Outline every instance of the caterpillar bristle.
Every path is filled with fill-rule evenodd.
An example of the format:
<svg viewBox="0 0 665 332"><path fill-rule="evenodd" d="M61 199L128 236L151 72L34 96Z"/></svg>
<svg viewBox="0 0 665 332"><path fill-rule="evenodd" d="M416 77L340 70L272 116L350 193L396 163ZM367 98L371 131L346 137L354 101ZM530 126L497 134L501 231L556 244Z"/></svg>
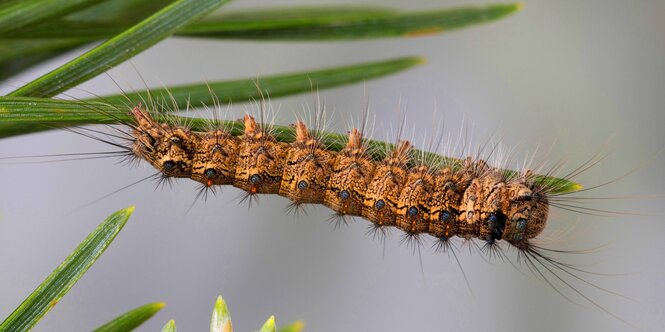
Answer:
<svg viewBox="0 0 665 332"><path fill-rule="evenodd" d="M249 211L254 205L259 205L259 198L260 198L258 194L244 191L238 195L236 199L239 205L246 205Z"/></svg>
<svg viewBox="0 0 665 332"><path fill-rule="evenodd" d="M285 213L298 217L302 216L307 215L307 207L304 203L298 202L291 202L286 206L285 211Z"/></svg>
<svg viewBox="0 0 665 332"><path fill-rule="evenodd" d="M377 241L382 244L385 244L385 241L390 237L391 229L393 228L384 225L380 225L376 223L370 223L367 227L365 234L366 236L370 236L373 240Z"/></svg>
<svg viewBox="0 0 665 332"><path fill-rule="evenodd" d="M202 200L202 201L206 202L208 201L209 193L216 197L217 193L218 187L205 185L200 185L197 190L193 204L198 201Z"/></svg>
<svg viewBox="0 0 665 332"><path fill-rule="evenodd" d="M418 233L410 231L403 231L401 235L399 243L406 246L406 247L411 249L413 253L420 250L420 249L424 244L424 239L421 233Z"/></svg>
<svg viewBox="0 0 665 332"><path fill-rule="evenodd" d="M334 229L336 230L340 228L342 227L340 226L349 226L349 225L353 219L353 217L345 214L338 213L334 213L330 215L330 217L326 220L331 224L332 224Z"/></svg>

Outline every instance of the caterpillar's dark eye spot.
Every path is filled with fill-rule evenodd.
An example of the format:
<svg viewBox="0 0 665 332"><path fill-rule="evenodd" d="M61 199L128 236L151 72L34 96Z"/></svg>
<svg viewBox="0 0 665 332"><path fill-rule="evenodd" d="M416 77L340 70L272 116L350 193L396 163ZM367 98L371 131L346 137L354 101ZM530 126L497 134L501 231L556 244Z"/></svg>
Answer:
<svg viewBox="0 0 665 332"><path fill-rule="evenodd" d="M414 206L413 206L408 209L408 215L412 217L416 216L418 213L418 208Z"/></svg>
<svg viewBox="0 0 665 332"><path fill-rule="evenodd" d="M339 197L343 200L345 200L349 198L350 197L350 193L346 190L344 190L340 192Z"/></svg>
<svg viewBox="0 0 665 332"><path fill-rule="evenodd" d="M212 152L217 152L221 150L221 145L217 144L216 144L212 147L211 151L212 149Z"/></svg>
<svg viewBox="0 0 665 332"><path fill-rule="evenodd" d="M440 221L446 223L450 220L452 216L450 212L446 211L443 211L440 215Z"/></svg>
<svg viewBox="0 0 665 332"><path fill-rule="evenodd" d="M175 144L178 144L182 142L182 139L176 136L172 136L170 139L171 142Z"/></svg>
<svg viewBox="0 0 665 332"><path fill-rule="evenodd" d="M523 232L526 228L527 224L527 220L525 219L519 219L517 222L517 229L521 232Z"/></svg>
<svg viewBox="0 0 665 332"><path fill-rule="evenodd" d="M299 181L297 185L298 189L303 190L307 188L308 187L308 183L306 181L302 180L300 181Z"/></svg>
<svg viewBox="0 0 665 332"><path fill-rule="evenodd" d="M261 176L257 174L255 174L251 176L250 179L249 178L251 184L258 184L261 180Z"/></svg>
<svg viewBox="0 0 665 332"><path fill-rule="evenodd" d="M176 165L176 163L175 162L171 160L168 160L163 163L163 166L165 170L169 170L173 169Z"/></svg>
<svg viewBox="0 0 665 332"><path fill-rule="evenodd" d="M375 207L377 209L381 209L385 207L385 202L382 200L378 200L377 202L376 200Z"/></svg>
<svg viewBox="0 0 665 332"><path fill-rule="evenodd" d="M217 173L217 171L211 168L209 168L205 170L204 174L207 179L210 179L215 177Z"/></svg>

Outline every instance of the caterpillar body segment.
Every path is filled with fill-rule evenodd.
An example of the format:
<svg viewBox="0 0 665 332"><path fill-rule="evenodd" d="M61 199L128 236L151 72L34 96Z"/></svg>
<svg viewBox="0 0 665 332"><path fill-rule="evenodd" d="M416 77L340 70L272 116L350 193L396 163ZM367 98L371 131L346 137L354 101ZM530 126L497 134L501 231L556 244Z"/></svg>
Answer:
<svg viewBox="0 0 665 332"><path fill-rule="evenodd" d="M362 211L362 216L374 223L377 227L388 226L396 226L398 201L408 168L409 154L411 150L411 144L407 141L399 141L397 147L387 158L377 164L373 177L368 185L364 199L364 205Z"/></svg>
<svg viewBox="0 0 665 332"><path fill-rule="evenodd" d="M245 191L250 195L259 194L278 194L282 178L284 163L286 157L288 146L287 144L278 142L249 115L245 115L244 120L245 131L243 135L239 137L240 142L237 157L237 165L233 185Z"/></svg>
<svg viewBox="0 0 665 332"><path fill-rule="evenodd" d="M429 203L429 224L428 233L440 239L445 240L449 239L453 234L457 234L456 222L459 214L458 210L459 206L455 203L460 201L461 193L457 190L466 186L459 184L459 179L455 179L451 168L447 167L434 174L434 188Z"/></svg>
<svg viewBox="0 0 665 332"><path fill-rule="evenodd" d="M346 146L338 152L327 149L310 131L301 120L295 124L296 137L292 143L279 142L249 114L243 118L244 133L237 137L221 129L215 129L205 132L195 132L183 127L158 123L140 105L130 112L134 120L134 141L131 150L140 159L146 160L166 177L186 177L203 184L205 188L230 184L243 190L249 195L262 194L278 194L291 200L294 205L307 204L322 204L334 210L338 216L361 216L378 227L390 226L401 229L408 235L428 234L445 241L453 237L478 238L491 244L501 239L520 249L529 248L529 240L537 236L544 228L548 215L547 189L536 185L530 172L511 179L482 161L473 161L469 158L459 167L438 167L414 163L411 157L412 145L407 141L399 141L394 149L382 160L374 160L366 150L361 132L356 129L350 130Z"/></svg>
<svg viewBox="0 0 665 332"><path fill-rule="evenodd" d="M361 216L364 203L365 194L369 183L374 172L375 163L366 152L362 143L362 137L359 131L355 128L350 131L347 145L338 153L331 174L330 173L323 204L327 206L341 215Z"/></svg>
<svg viewBox="0 0 665 332"><path fill-rule="evenodd" d="M291 146L286 157L281 185L280 184L279 194L288 198L296 205L308 203L315 204L323 204L329 180L329 176L332 172L336 158L336 153L325 149L309 132L305 125L302 121L298 121L295 126L296 128L296 141Z"/></svg>
<svg viewBox="0 0 665 332"><path fill-rule="evenodd" d="M433 190L434 180L429 168L423 164L410 169L407 174L406 179L402 187L397 204L396 213L397 218L396 223L398 228L404 231L408 234L416 234L425 233L429 231L430 209L430 205L431 194Z"/></svg>
<svg viewBox="0 0 665 332"><path fill-rule="evenodd" d="M237 159L239 147L239 139L222 130L217 129L203 134L195 151L192 169L191 179L204 184L207 188L215 185L224 185L233 184L237 165Z"/></svg>

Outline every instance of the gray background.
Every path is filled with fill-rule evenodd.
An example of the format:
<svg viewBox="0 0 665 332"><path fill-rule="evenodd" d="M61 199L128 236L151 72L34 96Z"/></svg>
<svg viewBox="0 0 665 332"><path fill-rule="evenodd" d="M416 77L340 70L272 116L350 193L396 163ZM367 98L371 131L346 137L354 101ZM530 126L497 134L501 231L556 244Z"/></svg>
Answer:
<svg viewBox="0 0 665 332"><path fill-rule="evenodd" d="M155 331L173 317L181 331L206 331L215 297L221 293L229 303L236 331L256 330L270 314L276 314L279 324L305 318L308 331L389 331L486 330L529 331L594 330L621 331L629 328L567 289L561 289L576 303L566 300L541 281L501 260L488 263L476 251L462 250L459 256L474 293L470 292L453 258L422 248L422 275L418 255L400 243L397 232L383 244L364 235L367 224L361 220L335 231L326 220L331 211L322 207L312 208L306 216L294 217L283 212L288 201L279 197L261 197L261 203L249 210L234 199L241 193L232 187L188 212L196 187L189 181L179 180L173 187L155 191L152 183L142 183L85 208L81 205L152 173L145 164L136 169L117 166L111 159L71 162L0 166L0 316L7 316L105 216L120 208L136 204L136 212L107 252L36 328L41 331L86 331L135 306L154 301L166 301L168 306L139 330ZM587 185L599 184L636 169L632 175L592 192L590 196L629 196L623 199L590 201L589 207L640 213L645 216L594 217L554 209L545 236L556 249L600 248L593 254L558 257L586 264L585 269L614 276L584 276L593 283L627 296L630 300L601 292L578 281L576 287L615 314L641 328L655 331L665 328L665 290L663 201L663 155L653 156L663 148L665 92L665 1L527 1L525 11L499 22L432 37L329 43L235 42L171 38L131 60L152 87L180 83L250 77L409 55L424 55L429 63L394 76L366 82L370 103L377 119L375 137L386 137L384 128L396 123L395 109L400 96L408 102L408 125L431 136L433 114L444 119L446 132L455 133L466 122L473 143L500 136L503 146L516 149L514 165L540 145L537 160L566 161L568 171L598 152L609 152L609 157L577 179ZM109 150L106 146L69 133L56 131L0 140L1 156ZM320 92L327 105L337 111L331 129L341 132L350 118L357 117L364 104L362 84ZM282 107L276 122L286 125L312 96L302 95L273 101ZM482 2L478 1L378 1L392 6L423 9ZM49 70L81 52L73 52L2 85L4 92ZM109 73L126 87L141 88L142 84L132 66L125 64ZM104 74L79 88L98 94L116 93L119 89ZM236 1L223 9L248 8L262 4L258 1ZM238 104L231 116L240 118L245 108ZM72 91L75 96L87 96L83 91ZM303 3L293 0L273 4Z"/></svg>

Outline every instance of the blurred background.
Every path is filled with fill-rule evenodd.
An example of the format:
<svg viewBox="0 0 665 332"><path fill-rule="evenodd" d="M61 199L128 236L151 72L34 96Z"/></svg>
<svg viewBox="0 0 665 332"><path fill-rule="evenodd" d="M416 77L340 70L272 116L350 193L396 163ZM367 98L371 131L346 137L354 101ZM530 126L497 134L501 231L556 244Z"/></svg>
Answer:
<svg viewBox="0 0 665 332"><path fill-rule="evenodd" d="M101 159L84 161L0 166L0 317L6 317L109 213L134 204L135 214L105 254L37 327L38 331L87 331L127 310L149 302L164 301L168 306L138 330L156 331L173 317L181 331L207 331L214 299L221 293L228 302L236 331L256 330L273 313L281 325L301 318L307 322L306 331L431 331L446 330L539 331L628 330L627 326L558 282L556 286L570 301L525 269L522 274L508 262L486 259L472 247L457 252L471 290L453 257L432 251L427 241L419 254L401 243L397 231L383 243L365 235L368 223L360 219L336 231L326 220L332 211L316 206L297 218L284 212L288 200L266 195L250 209L236 201L241 191L228 187L206 202L198 201L190 211L197 187L190 181L176 181L172 187L156 190L153 183L141 183L89 206L83 205L154 172L144 164L134 169ZM375 138L386 138L397 121L396 109L400 98L408 103L407 125L421 135L436 132L432 117L443 119L443 131L455 133L466 124L471 142L481 143L493 136L517 153L512 167L518 167L527 155L537 150L536 161L567 162L564 171L572 170L598 152L609 156L575 180L589 187L621 178L589 193L590 197L623 197L585 202L590 208L643 214L599 217L553 209L545 238L550 248L567 250L599 248L584 255L555 255L559 259L584 264L584 269L606 275L582 275L586 280L627 297L613 296L568 276L574 287L608 311L644 330L656 331L665 329L665 267L661 256L665 249L663 216L665 119L665 1L538 1L526 1L524 11L497 22L434 36L347 42L260 42L170 38L131 60L108 73L126 89L143 88L137 69L151 87L284 73L411 55L426 56L428 64L365 84L376 123ZM62 130L0 140L1 156L107 151L109 147ZM358 118L365 104L362 84L321 91L321 98L334 113L331 130L344 131L349 120ZM328 1L324 4L376 4L411 10L486 3L481 1ZM280 110L276 122L288 125L312 98L311 94L272 100ZM118 93L118 87L104 74L70 93L78 97ZM2 85L2 93L45 73L84 51L72 52ZM254 8L267 2L250 0L233 2L220 10ZM241 118L246 106L234 105L231 117ZM270 5L299 5L305 2L279 0Z"/></svg>

